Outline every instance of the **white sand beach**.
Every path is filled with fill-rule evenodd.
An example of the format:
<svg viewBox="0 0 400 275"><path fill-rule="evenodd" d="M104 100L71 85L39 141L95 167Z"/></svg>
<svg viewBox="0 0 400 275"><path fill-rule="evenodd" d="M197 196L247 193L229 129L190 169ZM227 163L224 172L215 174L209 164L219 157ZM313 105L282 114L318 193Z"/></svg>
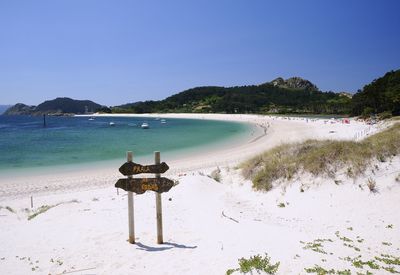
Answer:
<svg viewBox="0 0 400 275"><path fill-rule="evenodd" d="M272 262L280 262L278 274L306 274L305 269L317 265L327 269L350 270L352 274L369 271L375 274L387 274L386 265L376 259L382 255L400 255L400 215L397 208L400 195L400 183L396 179L400 174L400 157L395 157L390 161L376 164L375 168L356 180L343 177L339 185L327 178L317 178L304 174L282 187L275 188L269 192L252 191L251 182L242 178L237 165L247 159L283 143L317 139L360 140L387 127L387 123L370 125L353 120L348 125L334 120L249 115L199 114L145 114L146 117L211 119L236 121L255 124L257 128L244 143L228 145L219 150L202 152L179 159L162 159L171 167L165 176L180 182L163 196L164 245L156 244L155 194L151 192L134 196L136 244L128 243L127 193L114 187L116 180L122 177L116 167L30 176L0 177L0 274L224 274L228 269L238 267L238 258L268 253ZM382 267L374 269L365 265L361 269L352 265L351 259L358 258L363 261L373 260ZM369 177L376 181L378 192L372 193L366 186ZM221 171L221 182L217 182L208 175L218 167ZM28 217L43 206L52 207L28 221ZM306 186L305 192L300 192L300 186ZM400 272L400 267L394 264L394 269ZM31 210L31 195L34 205Z"/></svg>

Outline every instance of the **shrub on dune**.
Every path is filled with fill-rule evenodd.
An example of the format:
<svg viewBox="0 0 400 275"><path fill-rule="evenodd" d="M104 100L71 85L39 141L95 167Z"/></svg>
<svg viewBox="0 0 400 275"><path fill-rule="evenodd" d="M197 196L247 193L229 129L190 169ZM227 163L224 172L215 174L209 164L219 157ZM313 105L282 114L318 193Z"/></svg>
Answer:
<svg viewBox="0 0 400 275"><path fill-rule="evenodd" d="M338 170L347 169L347 175L351 177L356 177L362 174L371 164L375 160L383 162L400 153L400 124L397 123L390 128L384 131L367 138L361 142L325 140L321 141L315 140L309 140L299 143L287 144L281 145L251 159L241 165L242 171L242 175L246 178L252 180L254 189L268 191L273 188L272 183L279 179L289 180L299 173L306 172L316 176L323 176L334 177Z"/></svg>

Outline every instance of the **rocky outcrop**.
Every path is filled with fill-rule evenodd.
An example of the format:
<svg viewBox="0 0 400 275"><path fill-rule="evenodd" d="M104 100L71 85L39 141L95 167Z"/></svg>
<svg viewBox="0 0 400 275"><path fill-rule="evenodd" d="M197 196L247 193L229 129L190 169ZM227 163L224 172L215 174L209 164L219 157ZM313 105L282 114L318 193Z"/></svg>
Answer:
<svg viewBox="0 0 400 275"><path fill-rule="evenodd" d="M345 97L352 98L353 95L351 93L345 92L339 92L339 95Z"/></svg>
<svg viewBox="0 0 400 275"><path fill-rule="evenodd" d="M283 78L279 77L271 81L270 83L274 85L282 88L293 89L305 90L312 91L319 91L319 90L316 85L309 81L299 77L292 77L285 80Z"/></svg>

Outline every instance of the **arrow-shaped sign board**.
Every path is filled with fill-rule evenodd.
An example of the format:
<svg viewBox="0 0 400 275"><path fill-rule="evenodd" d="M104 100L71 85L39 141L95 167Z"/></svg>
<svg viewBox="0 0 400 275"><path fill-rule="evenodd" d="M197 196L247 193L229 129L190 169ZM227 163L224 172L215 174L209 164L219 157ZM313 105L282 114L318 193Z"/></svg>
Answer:
<svg viewBox="0 0 400 275"><path fill-rule="evenodd" d="M158 174L166 172L169 168L169 167L165 162L159 163L161 164L149 165L143 165L132 162L125 162L119 169L119 170L123 175L127 176L144 173L158 173Z"/></svg>
<svg viewBox="0 0 400 275"><path fill-rule="evenodd" d="M115 185L116 188L120 188L126 191L130 191L138 194L142 194L149 190L154 191L158 193L168 192L174 185L174 181L167 178L162 177L160 178L137 178L119 179Z"/></svg>

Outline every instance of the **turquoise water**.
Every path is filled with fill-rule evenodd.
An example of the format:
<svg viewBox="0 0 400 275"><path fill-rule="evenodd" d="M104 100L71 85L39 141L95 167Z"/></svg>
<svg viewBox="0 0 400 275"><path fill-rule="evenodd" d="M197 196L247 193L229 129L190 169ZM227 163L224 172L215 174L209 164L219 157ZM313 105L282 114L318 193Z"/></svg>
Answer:
<svg viewBox="0 0 400 275"><path fill-rule="evenodd" d="M187 149L200 148L241 137L248 131L250 126L239 123L203 120L181 119L166 119L166 123L162 124L160 119L151 118L115 117L96 117L93 121L86 117L46 117L46 127L43 127L43 117L17 116L0 116L0 172L3 171L27 168L38 168L113 160L125 158L126 151L133 151L136 157L151 155L155 150L163 153L183 152ZM143 129L139 126L146 121L151 128ZM110 122L114 122L115 126L110 126Z"/></svg>

